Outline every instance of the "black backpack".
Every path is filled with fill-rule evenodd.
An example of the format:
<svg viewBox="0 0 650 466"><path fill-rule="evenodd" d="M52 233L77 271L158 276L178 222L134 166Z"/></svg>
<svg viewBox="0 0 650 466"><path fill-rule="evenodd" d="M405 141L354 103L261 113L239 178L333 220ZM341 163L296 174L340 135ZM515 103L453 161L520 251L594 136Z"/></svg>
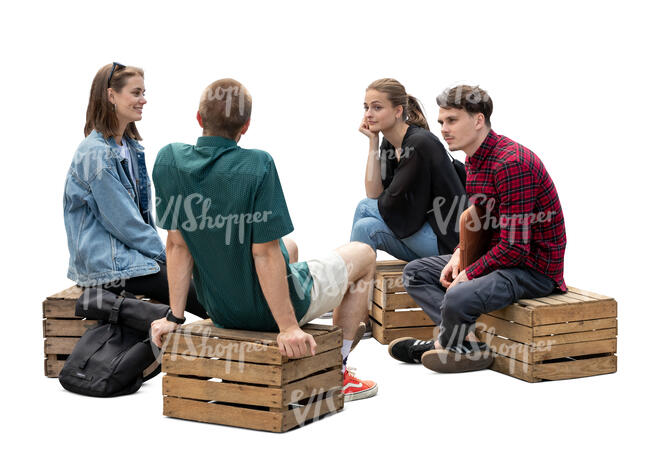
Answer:
<svg viewBox="0 0 650 466"><path fill-rule="evenodd" d="M80 339L67 359L59 375L59 381L65 389L83 395L101 397L121 396L136 392L144 382L160 373L160 364L157 358L158 350L154 355L154 347L148 338L151 322L164 317L169 309L168 305L152 303L136 299L124 293L119 296L101 288L87 288L76 302L75 316L99 320L99 324L88 330Z"/></svg>
<svg viewBox="0 0 650 466"><path fill-rule="evenodd" d="M447 151L447 155L450 157L452 165L461 182L464 189L466 189L466 179L467 177L466 172L466 168L463 162L456 159Z"/></svg>

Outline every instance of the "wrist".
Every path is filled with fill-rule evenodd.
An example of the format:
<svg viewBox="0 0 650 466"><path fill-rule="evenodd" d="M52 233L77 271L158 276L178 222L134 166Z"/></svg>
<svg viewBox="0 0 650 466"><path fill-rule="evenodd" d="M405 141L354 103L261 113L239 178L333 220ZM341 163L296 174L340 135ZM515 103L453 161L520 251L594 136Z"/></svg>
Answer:
<svg viewBox="0 0 650 466"><path fill-rule="evenodd" d="M278 327L281 333L284 332L289 332L293 330L298 329L300 328L297 322L293 322L295 323L290 323L283 325L278 325Z"/></svg>
<svg viewBox="0 0 650 466"><path fill-rule="evenodd" d="M169 321L178 325L184 324L186 319L183 315L184 311L180 311L180 316L178 315L179 313L174 313L171 308L170 308L167 313L165 318Z"/></svg>

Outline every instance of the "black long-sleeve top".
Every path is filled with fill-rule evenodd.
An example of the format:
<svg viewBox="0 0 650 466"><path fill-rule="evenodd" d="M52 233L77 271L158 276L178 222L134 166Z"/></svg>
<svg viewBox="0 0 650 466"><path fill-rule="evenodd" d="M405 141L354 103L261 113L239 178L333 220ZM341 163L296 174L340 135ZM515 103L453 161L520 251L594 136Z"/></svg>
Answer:
<svg viewBox="0 0 650 466"><path fill-rule="evenodd" d="M400 161L397 160L394 147L384 138L380 147L380 162L382 182L384 189L378 200L380 214L390 229L401 239L410 236L418 231L427 220L437 237L439 254L451 254L458 243L458 223L460 215L466 206L465 190L440 140L428 130L410 124L402 143Z"/></svg>

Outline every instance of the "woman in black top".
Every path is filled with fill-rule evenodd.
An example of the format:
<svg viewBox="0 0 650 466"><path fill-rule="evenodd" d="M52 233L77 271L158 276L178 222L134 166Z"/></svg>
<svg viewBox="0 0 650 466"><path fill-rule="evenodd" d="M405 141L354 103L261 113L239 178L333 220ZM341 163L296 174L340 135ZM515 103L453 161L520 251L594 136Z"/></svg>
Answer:
<svg viewBox="0 0 650 466"><path fill-rule="evenodd" d="M365 188L368 198L361 201L356 209L350 241L363 242L403 260L410 261L418 258L452 253L458 242L458 219L465 206L465 190L441 142L429 130L428 124L416 99L408 94L400 83L393 79L381 79L374 82L367 88L364 105L365 113L359 130L369 138L370 145L366 170ZM380 147L379 140L380 131L384 138Z"/></svg>

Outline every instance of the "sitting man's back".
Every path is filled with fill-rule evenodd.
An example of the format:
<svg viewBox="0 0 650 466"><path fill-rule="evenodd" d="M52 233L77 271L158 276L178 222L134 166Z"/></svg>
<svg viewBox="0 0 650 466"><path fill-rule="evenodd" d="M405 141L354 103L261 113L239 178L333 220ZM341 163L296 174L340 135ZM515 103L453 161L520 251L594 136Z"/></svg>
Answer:
<svg viewBox="0 0 650 466"><path fill-rule="evenodd" d="M234 140L216 136L201 136L195 145L173 143L160 150L153 173L158 201L158 226L168 230L181 230L190 251L201 251L194 255L194 276L199 297L214 322L227 328L275 331L277 327L263 294L255 270L251 249L252 243L263 243L278 239L287 234L294 231L273 159L264 151L240 148ZM288 251L283 247L289 281L289 290L297 317L301 319L309 306L310 276L305 262L289 264Z"/></svg>
<svg viewBox="0 0 650 466"><path fill-rule="evenodd" d="M374 396L378 390L376 382L358 379L346 369L347 357L366 330L363 323L368 317L368 301L374 277L375 253L367 244L353 242L307 262L297 262L297 247L293 241L284 242L282 237L294 230L272 157L267 152L240 148L237 143L249 127L252 102L249 92L237 81L227 79L214 82L203 92L197 116L203 132L196 145L170 144L160 151L153 173L156 192L158 225L168 231L167 254L171 309L167 316L152 323L152 342L161 347L163 336L183 323L190 278L194 274L198 298L215 324L228 328L279 332L276 338L280 353L291 358L316 354L316 340L301 329L303 325L333 309L333 323L343 329L343 340L341 348L344 398L348 401Z"/></svg>

